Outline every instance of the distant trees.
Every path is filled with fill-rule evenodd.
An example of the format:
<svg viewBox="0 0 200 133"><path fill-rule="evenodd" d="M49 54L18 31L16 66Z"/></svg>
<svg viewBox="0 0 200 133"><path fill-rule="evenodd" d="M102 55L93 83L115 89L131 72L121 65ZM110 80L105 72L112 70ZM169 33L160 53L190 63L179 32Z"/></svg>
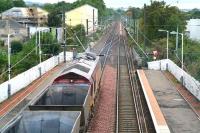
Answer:
<svg viewBox="0 0 200 133"><path fill-rule="evenodd" d="M152 1L151 5L147 6L145 10L146 14L146 25L144 25L144 16L142 17L141 22L141 29L144 30L144 26L145 26L146 32L145 32L148 38L153 39L159 38L160 37L160 33L158 33L158 29L165 29L171 31L177 30L176 29L178 24L179 28L179 31L182 32L185 28L186 22L184 14L176 7L167 5L166 4L164 1L158 2L160 1ZM144 8L143 11L144 13Z"/></svg>
<svg viewBox="0 0 200 133"><path fill-rule="evenodd" d="M142 15L142 10L139 8L131 7L126 11L127 15L128 15L133 19L137 19L141 17Z"/></svg>
<svg viewBox="0 0 200 133"><path fill-rule="evenodd" d="M0 0L0 13L13 7L14 5L12 0Z"/></svg>
<svg viewBox="0 0 200 133"><path fill-rule="evenodd" d="M0 13L5 11L6 10L7 10L13 7L25 7L26 5L24 1L22 0L0 0Z"/></svg>
<svg viewBox="0 0 200 133"><path fill-rule="evenodd" d="M26 7L26 5L24 1L22 0L13 0L13 3L14 7Z"/></svg>
<svg viewBox="0 0 200 133"><path fill-rule="evenodd" d="M195 19L199 19L200 17L200 10L195 8L196 9L193 9L185 14L187 14L187 19L191 19L191 18Z"/></svg>
<svg viewBox="0 0 200 133"><path fill-rule="evenodd" d="M64 9L64 11L68 11L72 9L76 8L85 4L89 4L89 5L93 6L98 9L99 17L105 16L107 11L106 8L105 4L103 0L77 0L79 1L75 1L74 3L65 3L64 1L54 4L45 4L43 8L49 12L51 13L49 14L62 13ZM54 16L56 20L59 17L55 16ZM51 18L53 18L53 15L50 15Z"/></svg>

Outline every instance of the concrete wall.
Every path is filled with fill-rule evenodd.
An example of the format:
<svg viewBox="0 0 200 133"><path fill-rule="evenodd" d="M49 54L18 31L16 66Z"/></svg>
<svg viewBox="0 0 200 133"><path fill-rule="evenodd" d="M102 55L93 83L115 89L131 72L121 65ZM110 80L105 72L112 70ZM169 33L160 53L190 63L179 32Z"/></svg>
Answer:
<svg viewBox="0 0 200 133"><path fill-rule="evenodd" d="M200 82L196 80L196 79L186 72L184 71L172 61L170 60L165 59L165 60L154 61L152 62L148 62L148 69L159 70L167 70L172 74L175 76L175 77L179 82L183 82L183 85L185 86L187 90L191 92L199 101L200 99ZM182 75L183 77L183 81L182 80Z"/></svg>
<svg viewBox="0 0 200 133"><path fill-rule="evenodd" d="M35 80L40 77L40 73L42 75L46 73L46 72L50 70L59 64L64 61L64 54L63 52L58 55L59 56L54 56L51 58L32 68L18 75L10 80L11 88L11 95L15 94L17 92L27 86ZM0 85L0 103L8 98L8 80ZM72 61L72 52L66 52L66 60L70 61L71 59ZM41 69L41 73L40 71Z"/></svg>

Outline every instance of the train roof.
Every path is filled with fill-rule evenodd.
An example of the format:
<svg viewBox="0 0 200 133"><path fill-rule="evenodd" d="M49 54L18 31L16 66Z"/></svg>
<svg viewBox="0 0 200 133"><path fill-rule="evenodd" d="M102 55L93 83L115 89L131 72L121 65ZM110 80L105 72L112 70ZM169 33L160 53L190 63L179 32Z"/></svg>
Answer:
<svg viewBox="0 0 200 133"><path fill-rule="evenodd" d="M95 69L99 61L99 57L97 56L93 53L85 53L81 58L80 56L79 60L75 61L71 66L63 70L58 78L63 76L66 75L73 73L73 74L81 76L85 78L91 82L93 81L92 76L93 72Z"/></svg>

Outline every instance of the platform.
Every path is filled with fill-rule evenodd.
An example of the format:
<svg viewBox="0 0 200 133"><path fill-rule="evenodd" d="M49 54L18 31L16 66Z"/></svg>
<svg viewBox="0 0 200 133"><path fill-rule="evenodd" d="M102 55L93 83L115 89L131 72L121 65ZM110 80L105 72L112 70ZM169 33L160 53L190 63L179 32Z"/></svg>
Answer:
<svg viewBox="0 0 200 133"><path fill-rule="evenodd" d="M148 70L144 70L146 71L141 70L144 74L155 96L161 110L164 116L168 126L170 130L170 132L175 133L196 133L200 131L200 122L197 116L193 111L186 101L184 99L179 93L174 85L171 81L169 81L167 77L166 78L164 74L162 71Z"/></svg>
<svg viewBox="0 0 200 133"><path fill-rule="evenodd" d="M145 74L143 70L137 70L137 72L142 88L145 98L146 102L147 102L148 108L150 112L153 122L155 129L157 133L170 133L170 131L163 114L156 99L156 97L155 97L151 87Z"/></svg>

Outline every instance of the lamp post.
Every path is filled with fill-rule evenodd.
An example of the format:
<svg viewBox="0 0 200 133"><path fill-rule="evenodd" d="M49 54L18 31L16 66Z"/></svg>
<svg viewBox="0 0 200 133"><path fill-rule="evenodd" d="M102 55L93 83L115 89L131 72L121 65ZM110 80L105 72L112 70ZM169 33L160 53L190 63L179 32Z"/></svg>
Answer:
<svg viewBox="0 0 200 133"><path fill-rule="evenodd" d="M39 45L38 43L39 51L39 58L40 64L42 62L42 58L41 55L42 57L41 44L41 38L40 34L41 30L39 30L39 41L38 39Z"/></svg>
<svg viewBox="0 0 200 133"><path fill-rule="evenodd" d="M39 44L35 47L38 47L39 51L39 61L41 64L42 60L42 56L41 43L41 31L43 33L43 31L44 33L46 29L43 29L39 28L41 29L36 28L36 43L37 43ZM39 32L38 38L37 36L37 32ZM38 40L37 41L37 39L38 39ZM43 34L42 34L42 35L43 35Z"/></svg>
<svg viewBox="0 0 200 133"><path fill-rule="evenodd" d="M172 34L177 35L177 34L181 35L182 39L182 48L181 57L181 61L182 75L182 84L183 82L183 74L184 68L184 64L182 63L184 63L183 59L184 61L183 49L184 51L183 47L183 43L184 39L183 41L184 37L184 34L182 33L180 33L173 31L169 34Z"/></svg>
<svg viewBox="0 0 200 133"><path fill-rule="evenodd" d="M167 60L169 57L168 47L169 37L169 31L168 30L164 30L160 29L157 31L162 32L166 32L167 34Z"/></svg>
<svg viewBox="0 0 200 133"><path fill-rule="evenodd" d="M8 92L7 90L8 94L8 97L10 97L11 93L11 86L10 82L11 76L11 53L10 40L10 36L16 34L14 33L10 34L9 33L7 37L7 41L8 49L7 47L8 51Z"/></svg>

